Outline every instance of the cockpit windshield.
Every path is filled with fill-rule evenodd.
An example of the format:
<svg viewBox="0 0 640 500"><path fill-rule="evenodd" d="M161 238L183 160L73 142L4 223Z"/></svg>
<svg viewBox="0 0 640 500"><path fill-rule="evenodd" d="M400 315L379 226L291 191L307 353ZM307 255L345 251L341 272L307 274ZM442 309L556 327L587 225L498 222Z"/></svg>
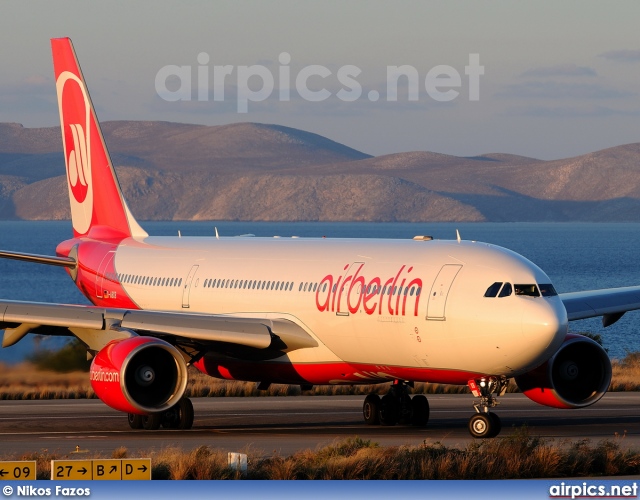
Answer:
<svg viewBox="0 0 640 500"><path fill-rule="evenodd" d="M539 286L541 293L543 297L549 297L556 296L558 295L555 289L552 284L540 284Z"/></svg>
<svg viewBox="0 0 640 500"><path fill-rule="evenodd" d="M515 291L515 295L519 296L538 297L542 296L547 297L558 296L552 284L516 284L512 286L510 283L500 282L495 282L488 287L483 297L493 298L496 297L506 297L512 295Z"/></svg>
<svg viewBox="0 0 640 500"><path fill-rule="evenodd" d="M503 282L495 282L487 289L484 295L484 297L496 297L499 291L503 284Z"/></svg>
<svg viewBox="0 0 640 500"><path fill-rule="evenodd" d="M522 296L539 297L540 295L538 288L536 284L515 284L514 287L516 295Z"/></svg>

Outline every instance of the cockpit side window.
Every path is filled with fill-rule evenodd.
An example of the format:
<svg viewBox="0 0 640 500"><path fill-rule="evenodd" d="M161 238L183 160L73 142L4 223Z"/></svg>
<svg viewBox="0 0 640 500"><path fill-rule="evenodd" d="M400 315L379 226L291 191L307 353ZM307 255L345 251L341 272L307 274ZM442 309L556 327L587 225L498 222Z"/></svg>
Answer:
<svg viewBox="0 0 640 500"><path fill-rule="evenodd" d="M498 296L500 298L506 297L511 295L512 293L512 285L509 283L505 283L500 292Z"/></svg>
<svg viewBox="0 0 640 500"><path fill-rule="evenodd" d="M503 284L503 282L496 282L489 286L484 295L484 297L496 297L498 293L498 292Z"/></svg>
<svg viewBox="0 0 640 500"><path fill-rule="evenodd" d="M516 295L522 296L539 297L540 293L538 292L538 288L536 284L515 284L514 287Z"/></svg>
<svg viewBox="0 0 640 500"><path fill-rule="evenodd" d="M539 284L540 291L543 297L548 297L557 296L557 293L555 289L552 284Z"/></svg>

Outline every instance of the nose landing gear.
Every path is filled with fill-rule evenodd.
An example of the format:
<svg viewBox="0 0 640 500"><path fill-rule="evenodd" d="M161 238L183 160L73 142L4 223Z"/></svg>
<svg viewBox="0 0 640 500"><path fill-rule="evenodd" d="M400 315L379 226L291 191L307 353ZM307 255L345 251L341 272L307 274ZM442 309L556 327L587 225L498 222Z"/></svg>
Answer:
<svg viewBox="0 0 640 500"><path fill-rule="evenodd" d="M475 438L492 438L497 436L501 429L501 422L499 417L495 414L490 412L490 409L498 405L497 397L504 395L507 389L508 381L505 377L488 377L475 380L473 379L467 383L473 395L481 399L473 405L476 412L470 419L468 426L471 435Z"/></svg>
<svg viewBox="0 0 640 500"><path fill-rule="evenodd" d="M363 415L365 422L370 425L375 425L379 424L387 426L392 426L399 423L405 425L426 426L429 418L429 404L427 398L422 395L416 395L411 397L408 392L408 387L412 387L412 383L406 383L399 380L395 380L388 393L381 398L376 394L369 394L365 399L363 406Z"/></svg>

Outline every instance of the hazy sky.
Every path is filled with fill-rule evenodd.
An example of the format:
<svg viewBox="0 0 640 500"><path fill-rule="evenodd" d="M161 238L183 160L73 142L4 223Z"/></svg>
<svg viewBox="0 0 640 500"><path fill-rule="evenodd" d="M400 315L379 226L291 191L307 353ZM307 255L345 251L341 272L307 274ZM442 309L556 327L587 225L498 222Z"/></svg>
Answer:
<svg viewBox="0 0 640 500"><path fill-rule="evenodd" d="M640 3L634 0L610 2L584 0L523 2L503 1L390 2L386 1L315 2L283 1L92 2L63 1L3 1L0 12L0 122L18 122L30 127L58 125L58 114L52 72L49 38L67 36L72 38L100 120L162 120L216 125L244 121L280 124L312 131L373 155L415 150L427 150L458 155L504 152L549 159L572 156L640 140L640 37L638 30ZM157 74L168 65L190 66L192 100L166 101L156 91ZM274 91L261 102L247 102L248 113L238 113L237 98L243 92L242 67L260 66L274 78ZM398 80L398 101L388 100L387 67L409 65L417 76L418 87L409 84L407 76ZM325 68L325 75L313 74L307 79L309 90L329 93L329 97L316 103L303 99L294 82L312 65ZM478 77L479 100L470 100L471 84L464 67L470 64L470 54L478 54L485 73ZM424 82L440 75L439 65L445 65L460 75L459 86L438 86L429 93ZM214 65L232 68L226 79L224 100L214 101ZM181 81L175 76L163 80L168 91L178 92ZM359 98L347 102L337 96L341 89L355 96L356 86L362 90ZM450 89L459 94L446 103L432 96ZM248 80L249 90L258 91L265 79L255 76ZM288 102L281 99L279 88L290 88ZM352 75L349 80L338 76L341 69ZM377 91L380 99L372 101L370 91ZM209 78L198 83L198 71Z"/></svg>

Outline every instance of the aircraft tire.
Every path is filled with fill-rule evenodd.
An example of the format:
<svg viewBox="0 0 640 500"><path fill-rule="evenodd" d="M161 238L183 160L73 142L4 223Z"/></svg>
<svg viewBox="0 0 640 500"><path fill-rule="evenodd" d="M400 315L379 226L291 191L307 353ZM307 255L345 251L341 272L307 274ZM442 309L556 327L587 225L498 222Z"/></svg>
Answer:
<svg viewBox="0 0 640 500"><path fill-rule="evenodd" d="M365 423L369 425L377 425L380 423L379 416L380 402L380 398L377 394L373 394L373 393L366 396L363 405L363 415Z"/></svg>
<svg viewBox="0 0 640 500"><path fill-rule="evenodd" d="M387 394L381 398L379 412L379 420L381 425L388 426L392 426L397 424L399 416L399 406L396 398L391 394Z"/></svg>
<svg viewBox="0 0 640 500"><path fill-rule="evenodd" d="M499 416L498 415L494 413L490 413L489 415L492 420L492 432L490 437L495 437L500 433L502 425L501 424L501 420Z"/></svg>
<svg viewBox="0 0 640 500"><path fill-rule="evenodd" d="M137 430L142 429L143 425L142 424L142 416L136 414L128 413L128 423L131 429Z"/></svg>
<svg viewBox="0 0 640 500"><path fill-rule="evenodd" d="M187 430L192 428L194 419L194 410L192 402L189 398L182 398L178 403L180 414L178 428L182 430Z"/></svg>
<svg viewBox="0 0 640 500"><path fill-rule="evenodd" d="M478 439L494 437L493 432L496 426L496 425L490 415L486 413L476 413L470 418L468 426L470 432L473 437Z"/></svg>
<svg viewBox="0 0 640 500"><path fill-rule="evenodd" d="M142 416L142 425L143 429L148 430L156 430L160 428L161 420L161 415L156 413L153 414Z"/></svg>
<svg viewBox="0 0 640 500"><path fill-rule="evenodd" d="M429 405L428 400L424 395L417 395L412 398L411 402L412 410L412 417L411 421L412 425L422 427L426 426L429 420L430 413L430 409Z"/></svg>

